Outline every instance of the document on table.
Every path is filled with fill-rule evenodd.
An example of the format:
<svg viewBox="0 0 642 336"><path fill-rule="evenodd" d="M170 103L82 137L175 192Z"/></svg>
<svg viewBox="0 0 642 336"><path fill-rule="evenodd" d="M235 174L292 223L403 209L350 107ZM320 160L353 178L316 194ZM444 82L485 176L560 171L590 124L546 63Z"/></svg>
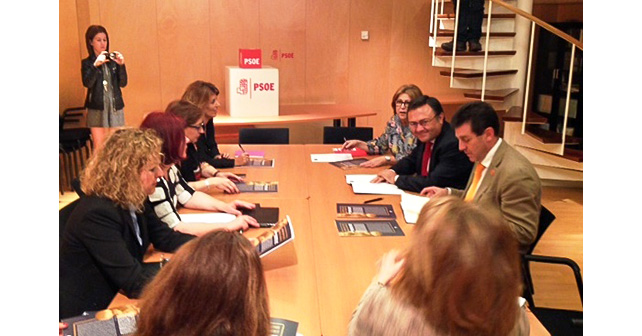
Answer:
<svg viewBox="0 0 642 336"><path fill-rule="evenodd" d="M181 214L180 216L182 221L188 223L227 223L232 221L237 217L231 214L225 213L194 213L192 214Z"/></svg>
<svg viewBox="0 0 642 336"><path fill-rule="evenodd" d="M339 161L352 160L353 158L351 154L311 154L311 161L314 162L335 162Z"/></svg>
<svg viewBox="0 0 642 336"><path fill-rule="evenodd" d="M402 192L401 195L401 206L404 216L406 223L411 224L416 224L419 213L423 207L430 199L430 198Z"/></svg>
<svg viewBox="0 0 642 336"><path fill-rule="evenodd" d="M357 194L385 194L398 195L402 193L402 190L397 187L396 185L387 183L371 183L370 181L374 179L378 175L374 174L346 174L346 182L352 185L353 192Z"/></svg>

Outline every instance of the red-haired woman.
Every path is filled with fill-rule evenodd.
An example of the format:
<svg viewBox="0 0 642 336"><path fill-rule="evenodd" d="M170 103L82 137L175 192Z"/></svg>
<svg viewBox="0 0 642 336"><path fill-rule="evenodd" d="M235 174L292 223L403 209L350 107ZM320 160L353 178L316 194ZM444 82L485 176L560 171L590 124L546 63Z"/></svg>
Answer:
<svg viewBox="0 0 642 336"><path fill-rule="evenodd" d="M141 125L141 129L153 129L163 141L162 150L163 158L162 167L165 174L158 180L155 192L149 198L158 217L172 229L182 232L197 235L201 235L212 230L233 230L246 229L250 226L258 226L258 223L253 217L242 215L238 208L254 208L255 204L238 200L229 203L225 203L203 192L197 190L183 178L177 166L186 155L185 121L176 115L160 112L152 112L146 116ZM178 210L178 203L187 208L229 213L238 216L235 220L225 224L199 223L186 223L181 220ZM233 183L223 177L212 177L205 180L215 186L227 183Z"/></svg>

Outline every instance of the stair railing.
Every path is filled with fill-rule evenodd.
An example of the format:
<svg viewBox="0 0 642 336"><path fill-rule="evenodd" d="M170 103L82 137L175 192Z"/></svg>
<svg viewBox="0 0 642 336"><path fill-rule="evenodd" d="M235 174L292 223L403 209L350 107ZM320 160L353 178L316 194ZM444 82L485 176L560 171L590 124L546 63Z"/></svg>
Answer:
<svg viewBox="0 0 642 336"><path fill-rule="evenodd" d="M532 60L535 31L536 26L543 28L555 35L567 41L572 45L566 98L562 132L562 140L561 151L558 155L563 155L564 146L566 142L566 137L570 104L575 54L576 48L583 50L583 43L580 41L527 12L524 11L500 0L487 0L489 3L487 14L486 36L484 52L484 59L481 94L481 101L484 101L486 88L488 55L489 55L490 30L492 18L492 8L494 3L505 8L514 13L530 21L531 21L531 31L529 45L529 52L524 97L522 121L521 134L525 134L527 119L528 100L530 87L530 81L532 69ZM455 16L455 21L453 41L453 48L451 60L451 71L450 86L454 86L454 75L458 24L460 4L457 0L457 6ZM432 0L431 13L434 13L434 19L431 14L431 29L433 29L435 45L433 49L433 58L435 55L435 50L437 46L437 27L438 3L440 0ZM444 0L441 1L441 14L443 14L444 4ZM434 21L434 30L432 25Z"/></svg>

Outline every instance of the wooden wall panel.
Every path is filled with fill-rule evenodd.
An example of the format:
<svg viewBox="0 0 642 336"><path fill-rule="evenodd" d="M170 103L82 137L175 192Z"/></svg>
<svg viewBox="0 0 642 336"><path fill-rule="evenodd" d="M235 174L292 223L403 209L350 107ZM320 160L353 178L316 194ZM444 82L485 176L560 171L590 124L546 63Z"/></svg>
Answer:
<svg viewBox="0 0 642 336"><path fill-rule="evenodd" d="M377 2L375 6L371 0L352 0L350 10L349 47L349 101L358 104L380 111L376 117L368 117L364 126L373 126L375 134L382 132L385 126L385 122L390 116L385 112L389 97L389 73L387 69L390 63L390 37L392 4L391 0ZM362 41L360 37L363 30L369 31L369 41Z"/></svg>
<svg viewBox="0 0 642 336"><path fill-rule="evenodd" d="M128 1L100 0L100 24L106 27L110 37L110 49L120 51L125 57L128 75L128 85L123 90L123 97L125 104L125 114L126 124L130 126L138 126L146 113L164 108L161 98L161 91L159 57L159 49L156 1Z"/></svg>
<svg viewBox="0 0 642 336"><path fill-rule="evenodd" d="M84 104L85 92L81 78L81 57L86 57L86 48L84 44L84 38L79 40L78 33L79 29L78 24L78 18L76 10L76 5L74 0L61 0L59 3L59 99L59 114L66 108L81 106Z"/></svg>
<svg viewBox="0 0 642 336"><path fill-rule="evenodd" d="M225 66L238 64L238 48L262 48L264 65L279 67L281 83L281 103L349 103L360 104L379 111L377 116L357 119L358 126L374 126L376 134L381 132L390 116L390 98L395 88L405 83L415 83L430 95L449 94L448 80L439 76L430 64L431 52L427 45L430 5L422 0L385 0L375 4L368 0L339 0L317 1L285 0L196 0L180 1L164 0L146 1L102 0L65 0L61 3L61 17L72 19L75 11L77 28L61 25L60 45L80 44L88 24L102 24L109 30L112 48L125 54L130 81L124 90L126 121L129 126L137 126L147 112L164 108L168 102L179 97L190 82L200 79L215 83L221 90L220 100L225 110ZM60 63L60 91L84 91L80 83L79 62L86 54L83 46L78 48L76 60ZM363 29L370 31L370 41L361 41L360 33ZM64 29L77 30L77 37L70 36ZM61 93L60 108L69 99ZM69 51L61 47L61 57Z"/></svg>
<svg viewBox="0 0 642 336"><path fill-rule="evenodd" d="M211 57L209 45L211 41L209 25L209 2L198 0L181 1L167 0L157 0L158 35L158 60L160 67L161 100L163 108L173 100L180 99L186 87L195 80L211 78L210 69Z"/></svg>
<svg viewBox="0 0 642 336"><path fill-rule="evenodd" d="M306 67L306 103L349 103L348 94L349 44L349 29L350 1L308 1L306 8Z"/></svg>
<svg viewBox="0 0 642 336"><path fill-rule="evenodd" d="M219 100L223 109L227 109L225 99L227 90L225 80L225 66L238 66L238 49L242 48L247 49L256 49L260 48L259 39L259 0L248 0L230 1L210 0L210 40L211 44L210 48L211 58L211 78L205 79L215 84L220 90ZM263 54L263 58L267 57Z"/></svg>
<svg viewBox="0 0 642 336"><path fill-rule="evenodd" d="M284 104L305 102L306 63L306 1L294 0L283 0L279 1L263 0L260 4L260 15L259 24L260 45L263 52L263 64L279 68L279 83L280 87L279 98L280 102Z"/></svg>

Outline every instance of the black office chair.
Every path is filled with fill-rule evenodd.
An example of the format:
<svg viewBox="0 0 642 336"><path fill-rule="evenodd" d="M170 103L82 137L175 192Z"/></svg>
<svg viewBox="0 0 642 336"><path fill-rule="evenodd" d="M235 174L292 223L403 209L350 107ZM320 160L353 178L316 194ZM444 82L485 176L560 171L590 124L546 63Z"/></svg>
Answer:
<svg viewBox="0 0 642 336"><path fill-rule="evenodd" d="M332 127L326 126L323 130L323 144L343 144L347 138L347 140L351 140L355 139L357 140L368 141L373 139L373 128L369 127Z"/></svg>
<svg viewBox="0 0 642 336"><path fill-rule="evenodd" d="M289 144L289 128L241 128L239 131L239 144Z"/></svg>
<svg viewBox="0 0 642 336"><path fill-rule="evenodd" d="M93 144L90 129L86 127L85 116L86 111L85 108L78 107L65 109L59 119L59 154L63 155L66 172L67 182L67 186L71 187L71 180L79 175L85 164L85 158L89 158Z"/></svg>
<svg viewBox="0 0 642 336"><path fill-rule="evenodd" d="M583 285L581 273L579 266L572 260L568 258L536 255L531 254L536 244L556 217L549 210L542 206L537 237L527 253L523 256L522 261L525 288L524 289L524 296L529 303L530 309L537 318L552 335L583 335L583 312L563 309L536 307L533 297L535 290L530 271L530 263L534 262L563 265L570 267L573 272L581 301L583 302Z"/></svg>

